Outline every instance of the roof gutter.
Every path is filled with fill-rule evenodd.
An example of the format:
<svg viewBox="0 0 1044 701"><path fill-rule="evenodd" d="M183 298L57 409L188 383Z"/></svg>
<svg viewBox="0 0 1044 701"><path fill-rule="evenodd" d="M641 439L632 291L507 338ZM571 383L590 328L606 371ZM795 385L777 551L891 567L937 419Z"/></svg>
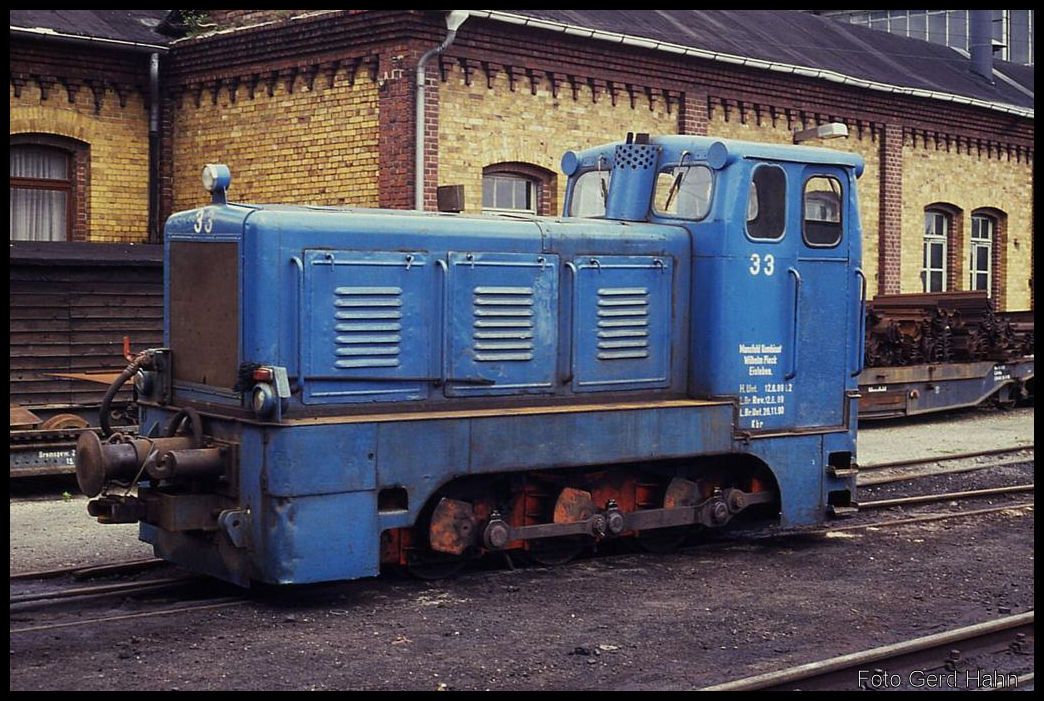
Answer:
<svg viewBox="0 0 1044 701"><path fill-rule="evenodd" d="M852 77L833 71L806 67L705 50L646 38L587 28L548 20L526 17L495 10L466 10L471 17L556 32L579 37L611 42L626 46L710 60L735 65L824 80L848 86L888 93L942 101L1002 112L1032 119L1034 115L1034 110L1006 104L935 91L900 86Z"/></svg>
<svg viewBox="0 0 1044 701"><path fill-rule="evenodd" d="M10 32L12 36L41 39L84 45L101 46L145 53L157 53L170 51L167 46L120 40L63 33L47 28L31 28L10 26Z"/></svg>

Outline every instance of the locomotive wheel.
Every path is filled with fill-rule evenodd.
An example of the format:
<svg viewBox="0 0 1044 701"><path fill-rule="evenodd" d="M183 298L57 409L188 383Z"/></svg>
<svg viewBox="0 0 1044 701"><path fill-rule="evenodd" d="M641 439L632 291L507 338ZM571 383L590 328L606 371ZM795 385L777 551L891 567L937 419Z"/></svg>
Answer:
<svg viewBox="0 0 1044 701"><path fill-rule="evenodd" d="M540 566L552 567L562 565L577 557L583 550L589 540L583 536L560 536L529 541L525 553L528 560ZM551 511L551 520L555 523L565 523L589 519L595 510L590 493L584 490L566 486L560 491Z"/></svg>
<svg viewBox="0 0 1044 701"><path fill-rule="evenodd" d="M415 551L409 554L405 569L412 576L422 580L430 581L451 578L460 572L467 562L466 558L429 551Z"/></svg>
<svg viewBox="0 0 1044 701"><path fill-rule="evenodd" d="M72 414L65 413L63 414L58 414L50 418L41 424L40 430L59 430L66 429L85 428L89 426L88 422L79 416Z"/></svg>
<svg viewBox="0 0 1044 701"><path fill-rule="evenodd" d="M539 539L531 541L528 548L525 552L526 558L538 566L553 567L565 564L572 560L582 552L586 542L585 538L581 536L564 536L553 538Z"/></svg>
<svg viewBox="0 0 1044 701"><path fill-rule="evenodd" d="M643 531L638 533L634 540L642 550L650 553L663 554L674 552L685 540L690 530L686 527L674 527Z"/></svg>
<svg viewBox="0 0 1044 701"><path fill-rule="evenodd" d="M640 548L651 553L663 554L671 552L678 548L685 540L689 532L689 527L681 526L642 531L638 533L635 539ZM686 479L674 478L665 488L662 503L663 508L670 508L695 505L699 498L699 488L696 483Z"/></svg>

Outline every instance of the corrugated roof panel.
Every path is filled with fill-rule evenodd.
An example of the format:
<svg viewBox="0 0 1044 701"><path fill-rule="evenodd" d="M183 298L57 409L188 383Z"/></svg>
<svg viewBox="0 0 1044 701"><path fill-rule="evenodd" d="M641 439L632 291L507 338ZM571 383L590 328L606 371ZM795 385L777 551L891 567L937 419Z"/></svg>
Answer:
<svg viewBox="0 0 1044 701"><path fill-rule="evenodd" d="M171 39L155 31L170 10L10 10L10 27L30 29L49 29L58 33L146 44L167 45Z"/></svg>
<svg viewBox="0 0 1044 701"><path fill-rule="evenodd" d="M799 11L759 10L499 10L505 13L684 46L694 49L831 72L857 79L904 88L953 94L987 102L1006 104L1032 110L1035 104L1032 96L1003 80L995 80L993 85L970 71L970 60L948 47L840 22ZM998 61L995 67L1032 92L1032 69Z"/></svg>

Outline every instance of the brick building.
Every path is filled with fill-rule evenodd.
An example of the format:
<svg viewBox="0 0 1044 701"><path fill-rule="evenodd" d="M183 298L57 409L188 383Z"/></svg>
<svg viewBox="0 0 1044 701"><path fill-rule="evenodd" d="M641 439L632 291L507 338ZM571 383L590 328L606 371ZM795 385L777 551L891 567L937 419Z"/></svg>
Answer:
<svg viewBox="0 0 1044 701"><path fill-rule="evenodd" d="M689 133L791 144L795 131L837 120L848 125L849 137L819 144L859 153L867 163L860 190L866 268L872 293L988 289L1001 309L1024 309L1032 305L1033 68L996 61L985 67L944 46L874 31L795 11L696 11L517 10L513 11L211 10L181 11L81 11L99 24L117 23L106 31L91 23L67 26L71 11L11 11L11 145L67 156L71 240L154 241L168 213L196 206L205 199L198 183L202 164L221 161L232 167L234 200L407 208L436 209L440 187L459 186L465 212L517 210L548 214L560 212L564 181L557 168L562 152L621 138L626 132ZM425 56L422 159L416 154L417 66ZM11 188L47 185L13 171ZM87 45L85 32L110 41ZM419 162L424 172L419 189L414 178ZM149 72L152 57L158 57L158 74Z"/></svg>

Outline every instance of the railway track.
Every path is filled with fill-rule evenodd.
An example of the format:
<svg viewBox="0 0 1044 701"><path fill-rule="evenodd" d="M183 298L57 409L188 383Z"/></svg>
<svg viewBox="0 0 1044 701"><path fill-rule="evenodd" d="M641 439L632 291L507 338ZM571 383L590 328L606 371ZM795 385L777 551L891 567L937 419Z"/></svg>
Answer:
<svg viewBox="0 0 1044 701"><path fill-rule="evenodd" d="M118 596L127 597L156 595L166 592L189 592L202 581L208 593L212 593L215 582L191 576L148 579L142 581L44 590L11 595L11 634L35 632L224 608L250 603L253 599L246 595L210 597L155 609L83 618L76 609L64 620L40 619L40 609L60 608L77 605L80 601L94 601L99 598ZM11 575L12 582L43 581L64 577L74 579L140 572L166 563L155 558L100 565L82 566L21 573ZM1032 508L1034 502L1023 502L967 511L925 514L911 517L824 528L806 532L802 535L824 535L831 532L879 528L961 518L968 518ZM701 553L710 548L731 546L735 541L734 537L695 546ZM793 537L795 533L782 533L763 537Z"/></svg>
<svg viewBox="0 0 1044 701"><path fill-rule="evenodd" d="M1033 459L1033 445L1013 448L964 453L943 458L916 459L874 464L860 468L857 499L852 503L858 510L854 520L873 519L854 526L839 526L830 530L846 530L943 519L1032 507L1034 503L1010 501L1017 495L1035 492L1032 469ZM955 510L924 512L920 507L940 503L955 504ZM887 512L900 518L880 518L873 515ZM977 502L988 508L968 508Z"/></svg>
<svg viewBox="0 0 1044 701"><path fill-rule="evenodd" d="M1033 680L1034 611L854 653L736 680L702 689L706 691L813 690L946 690L965 689L974 690L1023 688Z"/></svg>
<svg viewBox="0 0 1044 701"><path fill-rule="evenodd" d="M133 583L125 588L104 585L66 592L54 597L53 592L37 594L19 601L12 597L10 635L63 629L155 617L190 613L238 606L254 601L248 595L211 598L149 610L83 618L75 611L67 620L24 620L26 607L37 610L42 606L67 604L71 601L84 601L107 596L132 596L136 594L154 594L186 587L200 580L187 577L170 581L154 580ZM824 535L830 532L872 529L952 519L976 517L1004 511L1012 511L1033 508L1032 501L969 511L927 515L829 528L810 531L805 535ZM734 543L733 538L695 546L702 554L707 548L728 547ZM1032 676L1018 676L1019 686L1032 681ZM65 568L66 573L96 568ZM794 537L793 533L762 537Z"/></svg>
<svg viewBox="0 0 1044 701"><path fill-rule="evenodd" d="M195 577L181 576L177 577L151 579L138 582L130 582L82 587L75 587L55 589L10 596L10 604L42 603L72 598L93 597L116 594L127 595L170 589L186 585L199 580Z"/></svg>
<svg viewBox="0 0 1044 701"><path fill-rule="evenodd" d="M107 563L99 565L82 565L44 570L30 571L10 574L10 581L51 579L66 576L79 580L100 576L125 574L149 569L166 564L164 560L157 558L144 558L119 562Z"/></svg>
<svg viewBox="0 0 1044 701"><path fill-rule="evenodd" d="M79 580L136 573L167 565L166 561L156 558L146 558L96 565L81 565L69 567L10 574L11 582L54 579L64 577ZM129 594L179 586L192 581L193 577L175 577L141 582L62 589L12 596L10 604L48 601L68 598L98 596L116 593ZM1033 483L998 487L854 502L860 513L921 504L959 501L1001 495L1034 492ZM1015 509L1032 508L1034 502L1021 502L968 511L925 514L908 518L880 520L852 525L829 526L801 532L805 534L820 534L836 531L871 528L926 521L960 518Z"/></svg>
<svg viewBox="0 0 1044 701"><path fill-rule="evenodd" d="M141 594L153 594L188 587L199 578L187 577L165 577L133 582L112 583L93 586L68 586L44 589L30 585L21 592L11 594L11 608L58 606L70 600L84 600L110 596L135 596ZM78 582L94 578L139 574L166 565L165 561L154 557L120 562L70 567L10 574L13 593L15 583L63 579ZM1018 484L1009 486L915 495L907 495L885 499L863 499L855 503L861 514L925 504L961 501L1034 492L1034 484ZM831 523L820 529L801 532L812 535L841 531L876 528L950 519L965 518L1005 511L1030 509L1034 504L1030 501L1009 503L973 510L902 514L900 518L873 519L858 523ZM1016 453L1022 456L1015 464L1023 464L1033 459L1025 456L1031 447L986 451L950 456L946 460L965 460L986 457L1000 457L1002 461L976 465L973 469L985 469L1013 464L1005 459ZM874 471L940 463L939 459L909 460L871 465L867 469ZM909 475L906 480L952 473L954 469ZM781 532L763 536L741 532L739 537L786 537L789 533ZM206 600L199 604L174 609L180 611L210 605ZM723 534L725 543L735 541L733 534ZM163 615L164 610L155 614L135 612L134 616ZM897 482L898 478L892 477L888 482Z"/></svg>
<svg viewBox="0 0 1044 701"><path fill-rule="evenodd" d="M961 453L939 457L931 457L881 463L874 463L859 466L858 486L862 487L927 477L980 471L994 468L1018 465L1033 461L1034 446L1031 444L1026 446ZM985 458L996 458L991 460L981 461Z"/></svg>
<svg viewBox="0 0 1044 701"><path fill-rule="evenodd" d="M209 600L193 604L159 609L148 611L57 622L51 622L32 625L11 625L10 635L59 629L136 619L169 615L236 606L248 603L249 599L238 597L225 598Z"/></svg>
<svg viewBox="0 0 1044 701"><path fill-rule="evenodd" d="M1034 444L1027 445L952 454L941 456L935 456L877 463L860 464L860 471L874 470L928 463L962 460L981 457L1001 457L1034 451Z"/></svg>
<svg viewBox="0 0 1044 701"><path fill-rule="evenodd" d="M881 509L908 505L949 501L957 501L1005 494L1034 492L1034 484L1023 484L1011 486L923 495L868 501L857 502L857 506L861 510Z"/></svg>
<svg viewBox="0 0 1044 701"><path fill-rule="evenodd" d="M853 504L862 514L890 509L901 511L908 507L945 502L967 502L1033 492L1033 445L1004 449L986 450L947 456L943 458L914 459L861 466L857 480L858 494Z"/></svg>
<svg viewBox="0 0 1044 701"><path fill-rule="evenodd" d="M10 596L11 634L73 627L231 606L248 602L243 596L210 597L215 585L212 581L196 575L181 575L166 577L154 577L130 582L114 582L84 586L51 586L40 590L38 583L62 579L68 583L99 577L135 575L169 563L153 558L98 565L79 566L10 574L12 592ZM117 597L133 599L136 607L149 597L166 594L186 599L186 603L143 611L139 610L103 616L81 617L87 601L93 607L98 599ZM201 583L204 590L204 598L196 600Z"/></svg>

